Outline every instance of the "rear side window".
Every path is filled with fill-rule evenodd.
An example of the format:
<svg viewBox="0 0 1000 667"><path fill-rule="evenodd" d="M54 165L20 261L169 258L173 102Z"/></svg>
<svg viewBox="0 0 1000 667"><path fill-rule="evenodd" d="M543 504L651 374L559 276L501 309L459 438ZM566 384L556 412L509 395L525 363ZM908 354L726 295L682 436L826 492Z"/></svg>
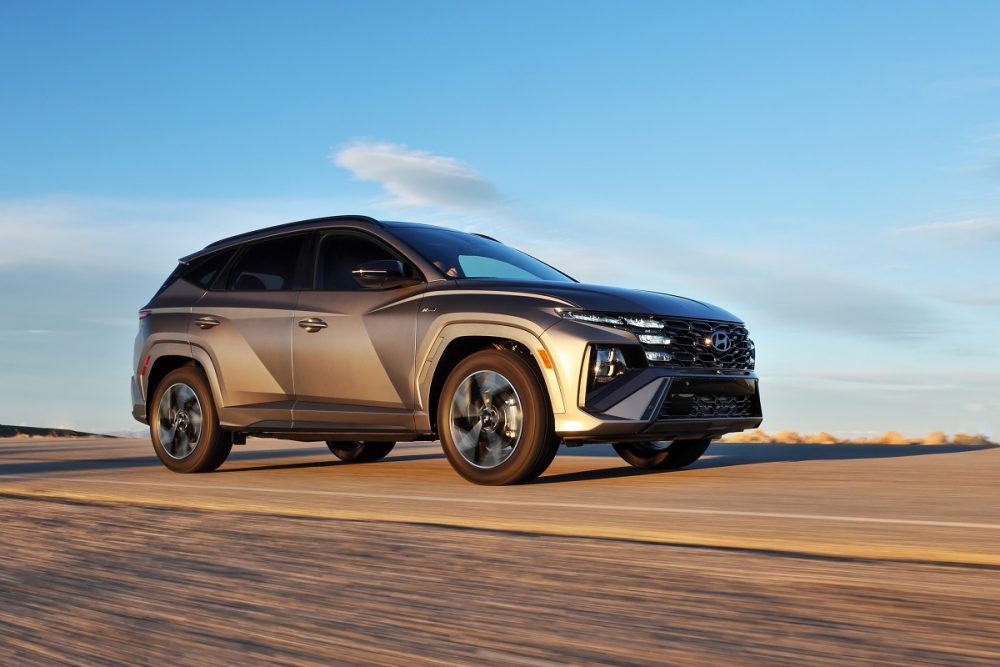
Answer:
<svg viewBox="0 0 1000 667"><path fill-rule="evenodd" d="M237 291L271 291L292 289L304 238L302 235L298 235L265 241L249 245L237 259L228 276L227 289Z"/></svg>
<svg viewBox="0 0 1000 667"><path fill-rule="evenodd" d="M234 252L230 250L214 254L207 257L196 260L188 270L182 275L183 279L204 289L209 289L221 272L225 267Z"/></svg>

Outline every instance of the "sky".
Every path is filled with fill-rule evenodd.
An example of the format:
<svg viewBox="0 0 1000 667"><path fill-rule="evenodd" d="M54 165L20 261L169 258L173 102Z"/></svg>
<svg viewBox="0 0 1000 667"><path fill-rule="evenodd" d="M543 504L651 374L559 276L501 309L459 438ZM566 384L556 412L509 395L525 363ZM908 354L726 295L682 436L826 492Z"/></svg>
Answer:
<svg viewBox="0 0 1000 667"><path fill-rule="evenodd" d="M744 318L756 342L766 428L856 436L896 430L912 436L938 430L1000 435L1000 56L996 37L1000 8L997 2L285 2L74 2L7 0L0 13L0 423L68 427L92 431L133 430L128 389L137 314L180 257L226 235L292 220L347 212L434 223L489 234L541 257L585 282L665 291L713 302Z"/></svg>

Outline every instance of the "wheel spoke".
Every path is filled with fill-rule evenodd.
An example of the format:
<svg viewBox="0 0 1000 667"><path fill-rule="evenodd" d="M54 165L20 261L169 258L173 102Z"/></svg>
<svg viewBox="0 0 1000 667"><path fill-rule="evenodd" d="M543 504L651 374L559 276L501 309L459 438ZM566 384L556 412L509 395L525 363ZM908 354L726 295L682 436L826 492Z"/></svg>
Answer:
<svg viewBox="0 0 1000 667"><path fill-rule="evenodd" d="M455 442L461 453L467 460L471 457L476 458L475 452L479 444L482 428L481 422L477 421L470 429L456 432Z"/></svg>
<svg viewBox="0 0 1000 667"><path fill-rule="evenodd" d="M470 383L464 382L456 392L453 398L452 405L452 414L453 418L464 417L471 417L478 402L478 396L473 394Z"/></svg>
<svg viewBox="0 0 1000 667"><path fill-rule="evenodd" d="M182 458L188 455L191 451L189 447L190 441L186 431L178 428L176 432L177 433L175 453L177 456Z"/></svg>
<svg viewBox="0 0 1000 667"><path fill-rule="evenodd" d="M485 437L486 443L486 450L481 464L486 467L494 467L500 463L504 458L505 443L501 436L494 432L487 432Z"/></svg>
<svg viewBox="0 0 1000 667"><path fill-rule="evenodd" d="M177 434L178 429L176 424L170 425L170 427L163 443L168 452L172 455L176 456Z"/></svg>
<svg viewBox="0 0 1000 667"><path fill-rule="evenodd" d="M498 373L491 371L486 371L481 374L480 386L481 391L484 395L488 395L492 398L499 392L507 388L509 385L505 378L501 380Z"/></svg>

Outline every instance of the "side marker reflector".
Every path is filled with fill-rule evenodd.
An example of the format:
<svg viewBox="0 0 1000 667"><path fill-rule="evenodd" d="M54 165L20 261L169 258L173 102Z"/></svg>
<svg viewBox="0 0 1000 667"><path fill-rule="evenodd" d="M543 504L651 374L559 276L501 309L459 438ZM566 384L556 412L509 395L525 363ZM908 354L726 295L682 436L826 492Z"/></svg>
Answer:
<svg viewBox="0 0 1000 667"><path fill-rule="evenodd" d="M538 349L537 351L540 358L544 367L550 370L554 368L551 360L547 352L543 349Z"/></svg>

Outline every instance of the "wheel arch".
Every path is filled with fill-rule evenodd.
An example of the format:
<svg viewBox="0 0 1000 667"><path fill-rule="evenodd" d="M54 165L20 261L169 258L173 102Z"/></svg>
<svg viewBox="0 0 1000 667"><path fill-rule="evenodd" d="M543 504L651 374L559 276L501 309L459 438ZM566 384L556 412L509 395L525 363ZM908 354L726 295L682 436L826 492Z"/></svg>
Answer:
<svg viewBox="0 0 1000 667"><path fill-rule="evenodd" d="M473 324L454 324L443 329L431 346L426 359L420 366L424 371L418 378L418 395L421 405L426 408L427 428L436 433L436 415L441 389L450 373L460 361L476 351L490 348L509 349L524 355L532 364L545 388L553 413L563 413L564 409L562 394L556 374L552 366L551 356L541 341L530 332L515 327Z"/></svg>
<svg viewBox="0 0 1000 667"><path fill-rule="evenodd" d="M205 374L217 409L222 407L220 387L214 365L206 352L200 348L184 344L161 344L154 347L150 354L151 360L149 370L146 376L145 399L146 418L148 423L153 395L165 376L176 369L188 366L196 367Z"/></svg>

